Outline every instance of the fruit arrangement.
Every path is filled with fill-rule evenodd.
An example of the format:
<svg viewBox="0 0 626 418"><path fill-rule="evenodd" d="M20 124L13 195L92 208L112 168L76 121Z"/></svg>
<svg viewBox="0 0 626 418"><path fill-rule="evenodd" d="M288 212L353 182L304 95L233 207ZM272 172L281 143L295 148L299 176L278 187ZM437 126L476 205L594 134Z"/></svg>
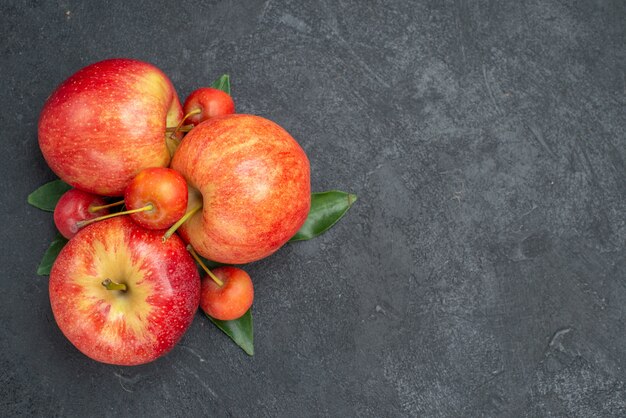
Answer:
<svg viewBox="0 0 626 418"><path fill-rule="evenodd" d="M60 330L77 349L94 360L117 365L135 365L150 362L169 352L186 332L199 309L249 355L254 354L252 311L254 295L253 280L242 265L270 256L286 243L314 238L333 226L357 200L355 195L339 191L311 193L309 160L297 141L279 125L260 116L236 114L228 75L223 75L210 86L193 90L182 106L170 78L151 64L131 59L109 59L85 67L63 82L48 98L40 115L38 133L39 145L46 162L59 179L45 184L29 195L28 202L39 209L54 212L54 222L59 232L45 253L36 273L49 276L49 292L52 311Z"/></svg>

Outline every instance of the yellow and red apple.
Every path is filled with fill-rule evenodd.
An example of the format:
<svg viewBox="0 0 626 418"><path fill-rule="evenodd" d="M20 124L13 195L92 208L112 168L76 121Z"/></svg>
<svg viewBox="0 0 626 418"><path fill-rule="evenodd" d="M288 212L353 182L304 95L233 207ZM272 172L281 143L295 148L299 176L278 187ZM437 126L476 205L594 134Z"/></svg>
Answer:
<svg viewBox="0 0 626 418"><path fill-rule="evenodd" d="M186 135L173 158L171 166L185 177L190 191L188 211L202 203L202 210L190 217L179 229L179 233L202 256L221 263L242 264L261 259L273 253L290 239L299 229L306 219L310 208L310 170L308 158L300 146L286 130L268 119L251 115L229 115L212 118L199 124Z"/></svg>
<svg viewBox="0 0 626 418"><path fill-rule="evenodd" d="M54 317L62 332L78 350L94 360L117 365L135 365L150 362L170 351L188 328L198 308L200 293L200 279L194 261L177 235L162 243L162 231L146 230L125 216L102 221L86 227L78 232L61 251L52 268L49 285L50 300Z"/></svg>
<svg viewBox="0 0 626 418"><path fill-rule="evenodd" d="M113 196L122 195L126 186L140 170L150 167L167 167L170 161L170 151L166 142L166 127L177 125L183 117L181 105L172 83L164 73L151 64L131 59L110 59L90 65L80 70L61 84L46 101L40 117L38 131L40 148L49 166L61 179L75 187L95 194Z"/></svg>

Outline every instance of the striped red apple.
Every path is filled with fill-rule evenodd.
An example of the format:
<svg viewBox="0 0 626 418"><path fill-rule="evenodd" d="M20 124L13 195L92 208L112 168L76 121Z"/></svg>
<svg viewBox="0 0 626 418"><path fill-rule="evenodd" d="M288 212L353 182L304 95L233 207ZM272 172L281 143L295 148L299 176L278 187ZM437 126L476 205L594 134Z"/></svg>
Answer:
<svg viewBox="0 0 626 418"><path fill-rule="evenodd" d="M179 229L180 234L200 255L218 262L230 264L243 264L261 259L275 252L295 234L306 220L310 207L310 170L308 158L303 150L287 131L272 121L258 116L240 114L215 117L199 124L187 134L173 157L171 167L181 173L187 181L190 192L188 212L196 211Z"/></svg>
<svg viewBox="0 0 626 418"><path fill-rule="evenodd" d="M151 64L131 59L110 59L90 65L80 70L62 83L48 98L40 115L38 132L41 151L50 168L64 181L79 189L100 195L115 196L122 195L126 186L140 170L150 167L167 167L170 161L170 149L166 140L169 136L167 127L176 126L182 118L182 108L172 83L164 73Z"/></svg>

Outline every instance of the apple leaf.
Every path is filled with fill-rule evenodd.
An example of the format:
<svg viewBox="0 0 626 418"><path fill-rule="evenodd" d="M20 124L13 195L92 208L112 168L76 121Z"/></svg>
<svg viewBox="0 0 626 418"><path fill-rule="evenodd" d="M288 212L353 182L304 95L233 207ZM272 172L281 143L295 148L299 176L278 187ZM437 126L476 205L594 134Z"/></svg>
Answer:
<svg viewBox="0 0 626 418"><path fill-rule="evenodd" d="M218 320L207 315L206 316L220 329L227 335L241 348L250 356L254 356L253 335L253 322L250 308L243 316L235 320L227 321Z"/></svg>
<svg viewBox="0 0 626 418"><path fill-rule="evenodd" d="M356 195L340 191L335 190L331 191L311 193L311 209L305 222L298 232L289 241L297 241L308 240L316 237L323 233L330 228L345 215L348 210L357 199Z"/></svg>
<svg viewBox="0 0 626 418"><path fill-rule="evenodd" d="M230 95L231 90L230 87L230 79L228 74L225 74L221 76L211 84L211 87L225 92Z"/></svg>
<svg viewBox="0 0 626 418"><path fill-rule="evenodd" d="M68 240L59 233L58 233L46 251L37 269L37 274L42 276L49 275L53 264L62 249L68 241Z"/></svg>
<svg viewBox="0 0 626 418"><path fill-rule="evenodd" d="M71 188L71 186L61 180L54 180L40 187L28 196L28 203L33 206L45 211L53 212L58 201L63 194Z"/></svg>

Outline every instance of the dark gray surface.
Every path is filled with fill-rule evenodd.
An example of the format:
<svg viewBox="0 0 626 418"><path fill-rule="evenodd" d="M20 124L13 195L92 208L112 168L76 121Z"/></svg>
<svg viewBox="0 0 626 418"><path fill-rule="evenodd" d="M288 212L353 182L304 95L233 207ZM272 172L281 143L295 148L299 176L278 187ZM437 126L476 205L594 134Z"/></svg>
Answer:
<svg viewBox="0 0 626 418"><path fill-rule="evenodd" d="M224 2L43 2L3 1L0 7L3 142L1 255L0 398L2 415L117 416L141 415L196 416L623 416L626 412L626 272L625 5L624 1L550 2L400 2L328 1L314 5L306 1ZM35 276L36 265L54 233L51 215L26 206L26 194L53 177L42 159L36 141L37 117L44 101L57 84L84 65L117 55L144 59L161 67L172 79L182 97L226 71L232 75L233 93L239 111L264 115L283 125L298 139L311 158L314 190L339 189L356 192L360 199L344 221L318 240L286 246L278 254L247 268L256 281L255 321L256 355L250 359L199 314L178 348L155 363L135 368L110 367L88 360L67 342L54 323L48 301L47 278Z"/></svg>

